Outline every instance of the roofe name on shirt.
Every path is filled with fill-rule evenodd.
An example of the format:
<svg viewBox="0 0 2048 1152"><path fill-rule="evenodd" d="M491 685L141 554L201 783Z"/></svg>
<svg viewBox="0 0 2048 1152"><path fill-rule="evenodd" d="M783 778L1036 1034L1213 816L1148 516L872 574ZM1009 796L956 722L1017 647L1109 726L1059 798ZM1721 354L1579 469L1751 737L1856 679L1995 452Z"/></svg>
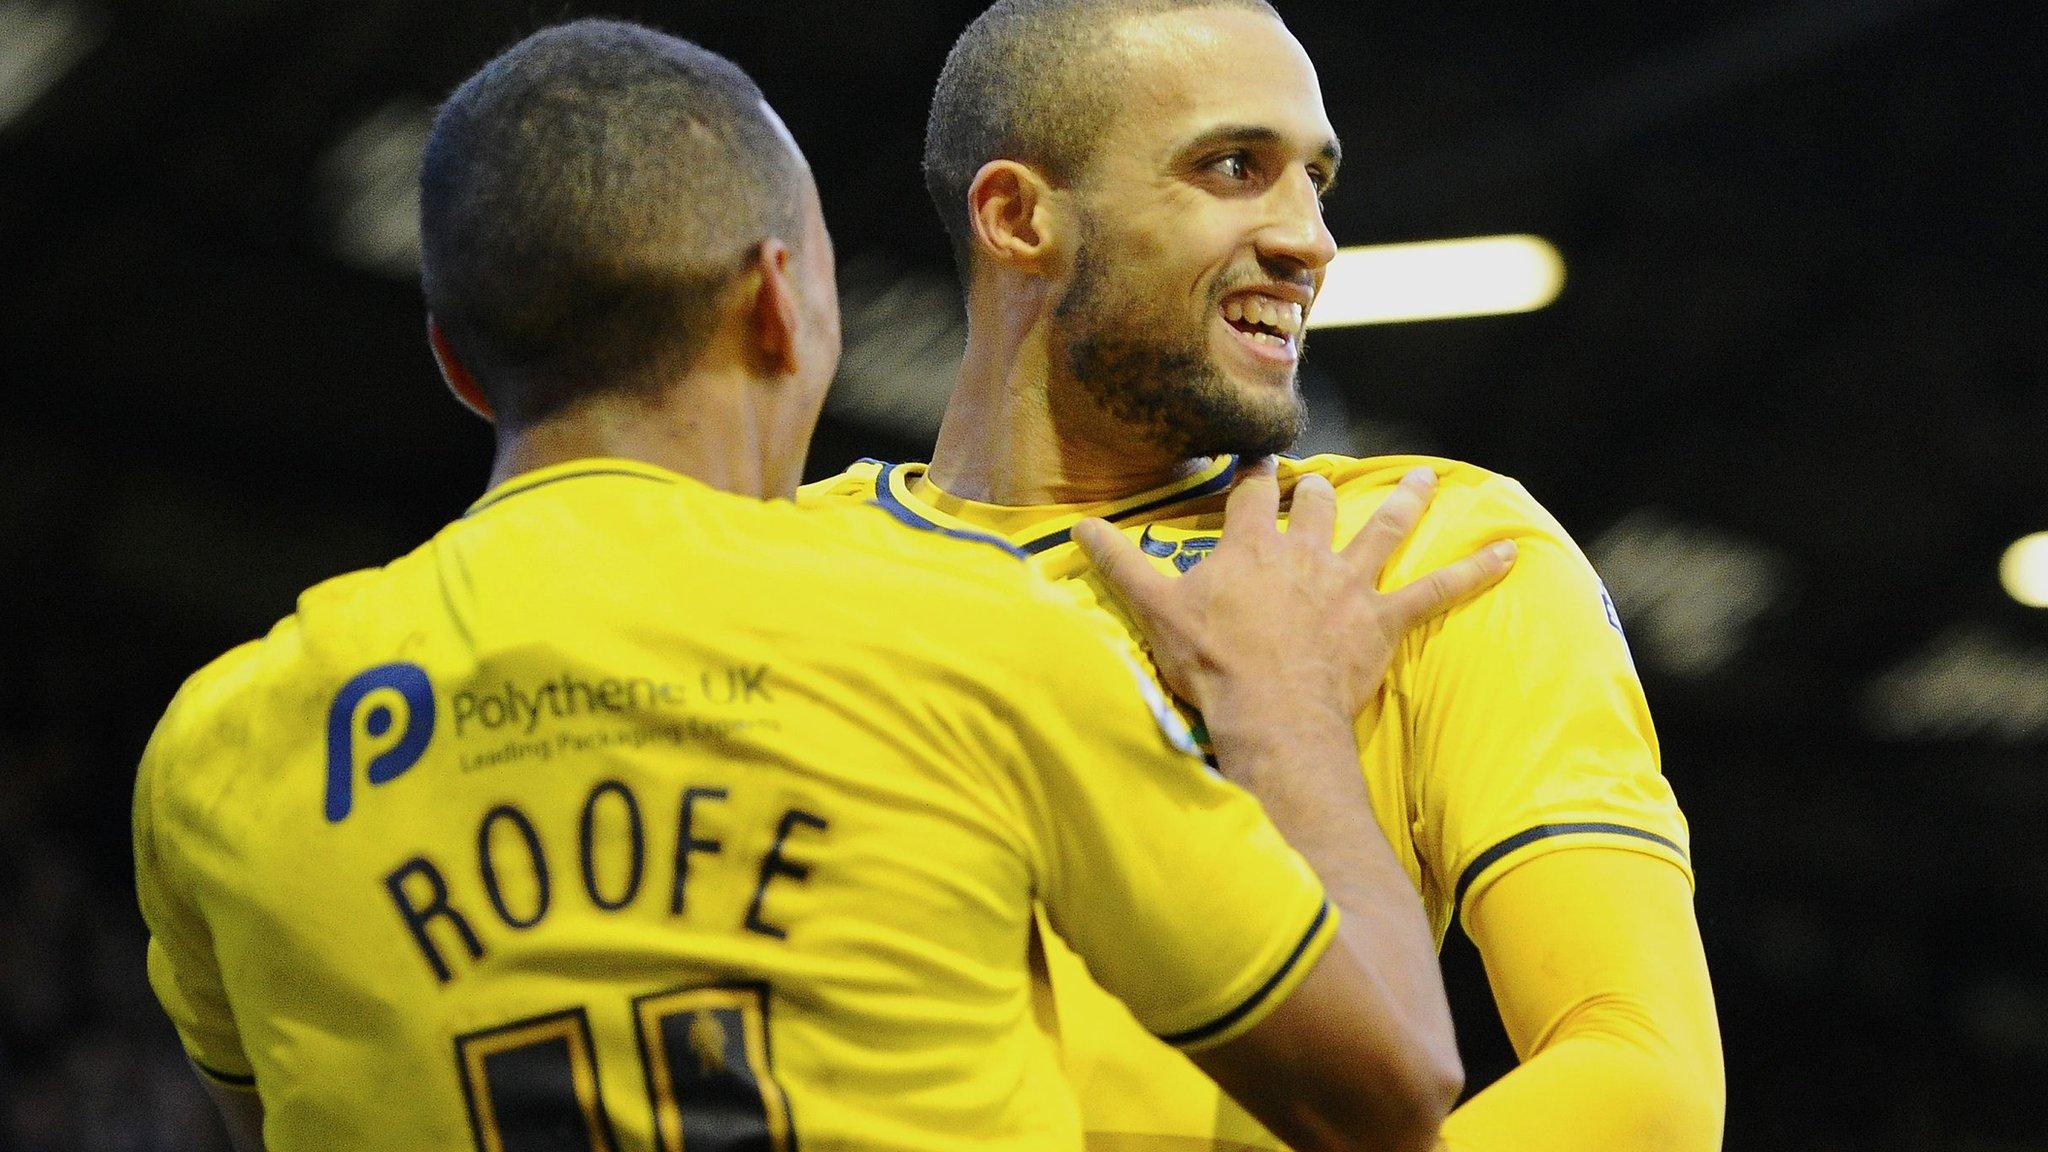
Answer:
<svg viewBox="0 0 2048 1152"><path fill-rule="evenodd" d="M518 803L495 804L479 821L472 847L479 892L461 871L445 871L428 853L415 854L381 879L395 910L436 981L446 984L459 975L450 959L459 951L472 963L484 962L490 951L477 928L495 923L516 933L540 927L563 898L580 900L599 913L624 913L638 907L664 907L671 918L688 919L691 881L709 864L728 880L743 870L753 892L734 928L780 941L788 931L774 916L773 897L781 886L805 883L812 871L801 855L816 851L831 825L827 818L796 807L784 808L758 861L732 860L725 851L726 838L709 834L704 822L708 810L722 807L733 797L727 788L684 787L673 801L674 852L655 857L669 865L666 876L649 885L649 826L640 794L620 779L604 779L588 790L573 828L542 827ZM598 822L624 822L626 836L597 836ZM573 850L563 843L574 836Z"/></svg>
<svg viewBox="0 0 2048 1152"><path fill-rule="evenodd" d="M658 798L612 774L583 789L577 809L534 816L530 799L499 801L482 814L466 844L453 845L474 867L444 867L447 851L417 851L380 879L404 930L438 983L457 979L459 958L482 963L498 927L520 934L540 926L567 898L601 914L660 907L672 918L687 918L691 880L709 870L751 886L751 895L733 927L757 936L783 940L788 932L773 916L774 891L807 880L812 867L801 860L831 829L826 816L786 806L757 840L769 846L755 858L735 859L725 848L736 831L717 813L735 799L729 788L677 785ZM584 677L566 671L536 682L505 680L453 693L447 710L458 742L510 732L513 740L481 752L460 751L457 765L465 773L497 764L637 749L651 743L720 738L748 728L780 729L774 717L682 715L691 704L738 709L776 703L768 664L743 664L703 670L692 685L647 677ZM439 710L424 672L413 665L386 665L364 674L338 694L331 722L329 823L346 820L356 779L386 785L423 760ZM573 720L627 723L548 731ZM656 846L651 835L673 828L673 841ZM650 864L667 866L663 876L650 876ZM556 789L542 798L573 795Z"/></svg>

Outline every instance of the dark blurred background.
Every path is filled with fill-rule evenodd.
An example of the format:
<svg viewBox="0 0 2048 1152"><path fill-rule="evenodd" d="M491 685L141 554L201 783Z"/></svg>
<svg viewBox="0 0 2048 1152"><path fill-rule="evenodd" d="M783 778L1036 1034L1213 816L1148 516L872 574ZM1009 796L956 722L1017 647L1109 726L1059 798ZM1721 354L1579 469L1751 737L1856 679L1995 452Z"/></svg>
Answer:
<svg viewBox="0 0 2048 1152"><path fill-rule="evenodd" d="M1315 61L1349 161L1329 214L1344 245L1529 231L1557 245L1569 274L1557 303L1531 314L1318 332L1305 382L1318 423L1305 449L1437 451L1518 477L1575 532L1616 593L1659 721L1668 772L1692 821L1699 900L1726 1035L1730 1149L2048 1150L2048 614L2009 598L1997 575L2007 545L2048 525L2043 90L2048 24L2038 0L1758 0L1422 5L1280 1ZM645 19L727 53L755 75L813 159L843 266L849 349L811 472L823 476L861 455L924 459L961 337L943 244L916 173L928 87L975 1L563 5L237 0L0 0L0 363L7 414L0 431L0 988L0 1149L216 1149L204 1104L145 985L127 849L131 769L158 713L188 672L289 612L302 585L406 551L479 494L490 451L486 432L443 394L422 340L410 181L431 108L467 72L534 26L594 11ZM1446 956L1475 1088L1512 1063L1470 946L1455 932Z"/></svg>

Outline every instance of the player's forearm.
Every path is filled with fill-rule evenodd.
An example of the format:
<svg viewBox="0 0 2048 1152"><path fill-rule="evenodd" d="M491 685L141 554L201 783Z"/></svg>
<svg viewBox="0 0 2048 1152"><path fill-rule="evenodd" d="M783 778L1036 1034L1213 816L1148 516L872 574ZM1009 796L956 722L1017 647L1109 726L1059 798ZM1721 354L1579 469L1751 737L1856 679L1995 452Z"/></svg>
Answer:
<svg viewBox="0 0 2048 1152"><path fill-rule="evenodd" d="M1584 1148L1701 1152L1719 1147L1725 1101L1721 1043L1709 976L1693 911L1688 877L1669 860L1634 851L1585 847L1543 855L1516 865L1474 896L1465 909L1465 925L1485 960L1504 1023L1524 1062L1460 1108L1445 1125L1445 1139L1456 1152L1555 1152Z"/></svg>
<svg viewBox="0 0 2048 1152"><path fill-rule="evenodd" d="M1355 731L1348 717L1283 701L1260 702L1247 693L1204 716L1222 773L1257 797L1277 828L1319 875L1329 896L1342 913L1336 946L1346 949L1372 977L1369 1027L1391 1074L1401 1077L1413 1099L1441 1102L1440 1117L1462 1089L1462 1071L1431 932L1420 899L1376 821L1360 769Z"/></svg>
<svg viewBox="0 0 2048 1152"><path fill-rule="evenodd" d="M1379 828L1359 764L1355 729L1347 719L1322 709L1266 705L1252 701L1215 710L1204 718L1222 775L1255 794L1280 832L1315 868L1334 902L1381 930L1397 928L1398 962L1428 957L1430 973L1436 972L1435 952L1425 913L1412 884ZM1439 981L1434 999L1442 1000Z"/></svg>
<svg viewBox="0 0 2048 1152"><path fill-rule="evenodd" d="M1718 1060L1691 1060L1679 1053L1632 1043L1622 1036L1593 1034L1559 1039L1454 1111L1442 1128L1442 1147L1448 1152L1580 1152L1591 1147L1607 1152L1712 1152L1721 1146L1725 1094Z"/></svg>

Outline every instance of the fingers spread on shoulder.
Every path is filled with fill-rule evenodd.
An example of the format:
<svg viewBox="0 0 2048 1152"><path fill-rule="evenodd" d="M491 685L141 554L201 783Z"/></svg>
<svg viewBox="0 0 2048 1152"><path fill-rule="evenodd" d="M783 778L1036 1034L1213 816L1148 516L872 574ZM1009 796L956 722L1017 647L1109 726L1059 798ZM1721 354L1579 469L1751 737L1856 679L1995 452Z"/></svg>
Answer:
<svg viewBox="0 0 2048 1152"><path fill-rule="evenodd" d="M1465 558L1431 572L1389 595L1388 600L1395 609L1404 628L1423 622L1449 610L1496 583L1508 573L1518 551L1513 540L1502 540L1494 543Z"/></svg>
<svg viewBox="0 0 2048 1152"><path fill-rule="evenodd" d="M1287 533L1290 542L1327 553L1333 541L1336 516L1336 494L1326 477L1312 473L1302 476L1296 483L1292 493Z"/></svg>
<svg viewBox="0 0 2048 1152"><path fill-rule="evenodd" d="M1436 475L1430 468L1418 467L1405 475L1344 551L1365 578L1375 582L1392 556L1413 532L1435 493Z"/></svg>
<svg viewBox="0 0 2048 1152"><path fill-rule="evenodd" d="M1234 538L1241 543L1278 535L1277 521L1279 504L1276 461L1271 457L1264 457L1255 462L1240 466L1235 484L1226 502L1224 536L1226 543Z"/></svg>

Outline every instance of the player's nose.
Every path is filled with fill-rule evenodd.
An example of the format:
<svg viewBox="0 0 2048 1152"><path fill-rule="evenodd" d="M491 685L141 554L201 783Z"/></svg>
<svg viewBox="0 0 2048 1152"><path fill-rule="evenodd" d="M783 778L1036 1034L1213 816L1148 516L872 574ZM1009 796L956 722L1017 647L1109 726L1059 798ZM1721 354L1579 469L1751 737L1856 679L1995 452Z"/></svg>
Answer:
<svg viewBox="0 0 2048 1152"><path fill-rule="evenodd" d="M1270 260L1282 261L1312 272L1319 271L1334 259L1337 249L1336 242L1324 219L1321 201L1313 179L1304 167L1296 167L1269 192L1270 216L1259 236L1260 255Z"/></svg>

